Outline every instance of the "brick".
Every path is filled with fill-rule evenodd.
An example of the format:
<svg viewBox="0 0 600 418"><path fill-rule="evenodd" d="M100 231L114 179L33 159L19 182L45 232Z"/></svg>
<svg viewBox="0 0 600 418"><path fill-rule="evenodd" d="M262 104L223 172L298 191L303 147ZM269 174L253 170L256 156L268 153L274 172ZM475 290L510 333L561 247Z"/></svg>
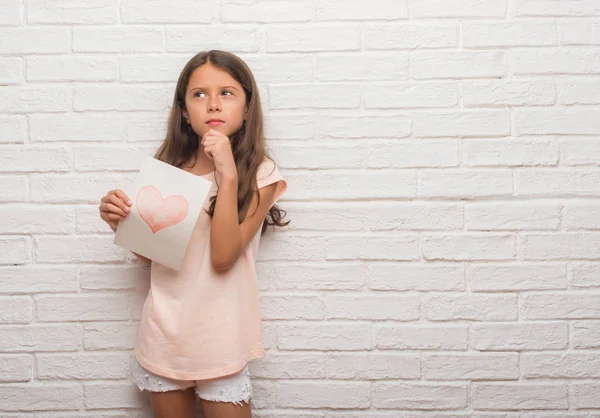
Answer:
<svg viewBox="0 0 600 418"><path fill-rule="evenodd" d="M326 362L326 356L321 353L279 353L269 355L259 362L253 362L249 364L250 372L252 378L265 379L324 379L327 377Z"/></svg>
<svg viewBox="0 0 600 418"><path fill-rule="evenodd" d="M557 141L532 139L521 140L503 139L468 139L463 141L462 153L463 159L467 166L474 167L511 166L511 167L534 166L553 166L558 164L559 160L559 149Z"/></svg>
<svg viewBox="0 0 600 418"><path fill-rule="evenodd" d="M33 357L30 355L15 354L13 355L4 355L0 356L0 383L19 382L27 382L32 380L33 374Z"/></svg>
<svg viewBox="0 0 600 418"><path fill-rule="evenodd" d="M151 6L140 0L123 0L120 4L121 20L125 23L192 23L196 24L211 23L216 17L218 13L218 5L210 1L197 1L193 2L179 1L173 2L160 1L154 2Z"/></svg>
<svg viewBox="0 0 600 418"><path fill-rule="evenodd" d="M85 145L73 147L73 158L76 171L95 171L108 170L123 171L128 170L139 171L147 156L154 156L157 149L154 145L148 146L134 145L130 143L125 146L95 146Z"/></svg>
<svg viewBox="0 0 600 418"><path fill-rule="evenodd" d="M0 44L0 54L7 55L38 54L46 54L71 53L71 40L70 29L56 28L36 28L28 27L26 28L0 28L0 39L4 40ZM40 96L34 96L33 99L37 99Z"/></svg>
<svg viewBox="0 0 600 418"><path fill-rule="evenodd" d="M516 16L577 16L600 15L600 5L594 0L566 0L561 1L545 0L521 0L516 3Z"/></svg>
<svg viewBox="0 0 600 418"><path fill-rule="evenodd" d="M0 239L0 265L17 265L28 264L31 260L31 242L29 237L12 237L2 236Z"/></svg>
<svg viewBox="0 0 600 418"><path fill-rule="evenodd" d="M375 382L373 388L373 403L376 408L387 409L396 409L435 410L458 409L467 407L467 395L468 389L466 384L443 384L421 383L385 382Z"/></svg>
<svg viewBox="0 0 600 418"><path fill-rule="evenodd" d="M518 316L517 301L517 295L491 295L475 294L453 293L430 293L422 297L422 303L421 308L426 318L435 321L467 320L474 321L506 321L517 320Z"/></svg>
<svg viewBox="0 0 600 418"><path fill-rule="evenodd" d="M31 298L27 296L9 296L7 297L0 297L0 324L26 324L32 322L33 318L33 306Z"/></svg>
<svg viewBox="0 0 600 418"><path fill-rule="evenodd" d="M598 392L600 389L600 383L596 382L587 382L585 383L573 383L571 387L570 401L571 401L573 407L577 409L592 408L600 408L600 399L598 396Z"/></svg>
<svg viewBox="0 0 600 418"><path fill-rule="evenodd" d="M191 53L195 54L200 50L217 49L226 50L234 53L249 52L257 52L259 49L259 33L257 29L249 27L217 26L199 26L192 28L179 28L167 29L166 38L166 48L167 52Z"/></svg>
<svg viewBox="0 0 600 418"><path fill-rule="evenodd" d="M554 134L559 135L595 135L600 129L600 110L582 107L572 108L565 108L545 109L541 108L521 109L514 109L515 130L520 137L525 134L540 135Z"/></svg>
<svg viewBox="0 0 600 418"><path fill-rule="evenodd" d="M122 350L133 349L135 345L139 326L137 323L123 322L90 322L83 325L83 344L86 350Z"/></svg>
<svg viewBox="0 0 600 418"><path fill-rule="evenodd" d="M302 319L311 320L324 319L325 307L323 301L317 296L293 296L269 294L262 294L260 299L261 309L261 314L263 319L272 320L297 320Z"/></svg>
<svg viewBox="0 0 600 418"><path fill-rule="evenodd" d="M543 201L527 201L525 202L502 202L494 203L482 202L468 203L465 211L466 225L468 230L480 230L484 231L495 230L555 230L560 228L562 204Z"/></svg>
<svg viewBox="0 0 600 418"><path fill-rule="evenodd" d="M561 160L564 165L573 166L600 165L600 144L595 140L591 139L591 140L580 138L574 138L560 142L560 148Z"/></svg>
<svg viewBox="0 0 600 418"><path fill-rule="evenodd" d="M528 233L521 237L522 248L523 257L527 260L558 260L581 259L596 259L600 258L595 248L600 243L600 234L596 233L576 233L540 234Z"/></svg>
<svg viewBox="0 0 600 418"><path fill-rule="evenodd" d="M524 295L521 300L524 319L593 319L600 318L600 294L591 294L588 292L570 292L561 294L545 293Z"/></svg>
<svg viewBox="0 0 600 418"><path fill-rule="evenodd" d="M413 17L421 18L444 17L450 17L454 18L463 17L495 17L502 18L506 16L507 6L506 1L502 0L453 0L449 2L442 0L419 0L419 2L410 2L410 12Z"/></svg>
<svg viewBox="0 0 600 418"><path fill-rule="evenodd" d="M94 383L90 382L84 384L84 393L81 398L85 397L85 407L88 409L102 409L113 408L117 409L124 408L140 408L147 404L147 399L144 393L138 390L137 387L129 382L117 382L113 383L101 382Z"/></svg>
<svg viewBox="0 0 600 418"><path fill-rule="evenodd" d="M269 140L276 139L298 139L313 138L315 135L315 119L314 115L305 113L299 114L287 111L283 112L271 111L265 117L265 124L266 136Z"/></svg>
<svg viewBox="0 0 600 418"><path fill-rule="evenodd" d="M31 201L35 202L54 203L88 203L99 204L102 197L110 190L120 188L124 188L133 181L133 176L115 175L83 175L79 174L49 175L36 175L32 176L31 187Z"/></svg>
<svg viewBox="0 0 600 418"><path fill-rule="evenodd" d="M461 31L463 46L467 48L498 47L496 48L512 47L535 46L557 46L558 42L556 24L551 21L523 21L501 22L473 22L465 21L461 23Z"/></svg>
<svg viewBox="0 0 600 418"><path fill-rule="evenodd" d="M420 360L418 356L414 354L362 353L333 353L326 357L326 363L327 377L330 379L350 379L373 380L398 379L417 379L421 376L420 365Z"/></svg>
<svg viewBox="0 0 600 418"><path fill-rule="evenodd" d="M600 49L570 47L563 49L545 49L535 50L527 49L510 51L508 57L509 63L509 67L514 75L530 75L534 74L547 75L580 74L600 74Z"/></svg>
<svg viewBox="0 0 600 418"><path fill-rule="evenodd" d="M0 218L4 219L0 228L0 233L7 234L28 234L32 233L62 234L74 232L75 213L72 207L56 205L6 204L0 207Z"/></svg>
<svg viewBox="0 0 600 418"><path fill-rule="evenodd" d="M0 407L0 411L59 411L78 410L83 407L83 391L80 383L74 383L56 384L45 384L33 383L5 386L0 386L0 397L3 401Z"/></svg>
<svg viewBox="0 0 600 418"><path fill-rule="evenodd" d="M344 322L337 323L330 321L325 323L314 322L308 323L282 323L277 326L277 347L281 350L338 350L349 351L366 350L371 349L373 345L372 336L372 327L371 323L362 322L342 323Z"/></svg>
<svg viewBox="0 0 600 418"><path fill-rule="evenodd" d="M23 144L27 135L26 128L27 122L24 115L2 115L0 118L0 144L16 143Z"/></svg>
<svg viewBox="0 0 600 418"><path fill-rule="evenodd" d="M519 358L517 353L458 353L456 354L426 354L423 358L423 377L428 380L515 380L519 378Z"/></svg>
<svg viewBox="0 0 600 418"><path fill-rule="evenodd" d="M353 319L358 320L362 319L379 320L410 321L419 319L419 297L416 295L404 295L400 294L392 295L371 295L362 293L355 295L346 295L330 293L324 296L325 316L329 319Z"/></svg>
<svg viewBox="0 0 600 418"><path fill-rule="evenodd" d="M569 278L568 282L570 286L577 288L596 287L600 287L600 264L596 263L570 263L569 268Z"/></svg>
<svg viewBox="0 0 600 418"><path fill-rule="evenodd" d="M315 7L315 16L317 21L336 20L357 20L361 21L376 20L389 20L404 19L408 17L407 0L376 0L370 3L366 3L356 0L320 0L316 0Z"/></svg>
<svg viewBox="0 0 600 418"><path fill-rule="evenodd" d="M465 286L464 281L464 267L460 265L448 264L423 264L407 265L404 263L369 263L367 275L370 290L393 290L402 291L406 290L429 291L441 291L464 290Z"/></svg>
<svg viewBox="0 0 600 418"><path fill-rule="evenodd" d="M476 109L478 110L426 111L418 111L415 113L414 132L415 137L491 137L496 136L503 137L509 135L511 130L510 125L510 118L508 113L502 110L492 110Z"/></svg>
<svg viewBox="0 0 600 418"><path fill-rule="evenodd" d="M50 112L59 112L72 110L72 92L70 88L59 86L45 86L41 87L33 86L5 86L0 91L0 112L11 113ZM39 100L39 97L44 97L44 100Z"/></svg>
<svg viewBox="0 0 600 418"><path fill-rule="evenodd" d="M319 137L326 138L362 138L366 137L385 138L391 138L406 137L411 134L412 117L404 115L385 116L381 115L358 115L350 116L331 114L325 114L320 111L317 117L317 133Z"/></svg>
<svg viewBox="0 0 600 418"><path fill-rule="evenodd" d="M562 105L570 105L579 104L583 105L588 104L600 104L600 84L597 80L577 79L568 79L564 80L555 80L558 97L558 103Z"/></svg>
<svg viewBox="0 0 600 418"><path fill-rule="evenodd" d="M314 58L301 54L272 55L254 55L243 58L251 69L258 84L282 83L297 82L309 82L315 80Z"/></svg>
<svg viewBox="0 0 600 418"><path fill-rule="evenodd" d="M467 235L458 235L424 236L422 243L422 250L425 259L430 260L510 260L516 257L516 248L515 237L511 234L471 234Z"/></svg>
<svg viewBox="0 0 600 418"><path fill-rule="evenodd" d="M107 86L95 85L88 85L86 86L77 86L74 91L74 109L77 111L84 111L93 110L100 111L127 111L140 110L144 111L161 110L165 110L167 103L167 90L162 87L154 87L146 86L142 89L138 86L114 85ZM93 101L88 100L91 97L95 97Z"/></svg>
<svg viewBox="0 0 600 418"><path fill-rule="evenodd" d="M3 336L0 340L0 349L4 352L27 352L50 351L77 351L81 346L81 326L77 324L47 325L32 324L24 326L2 326L2 332Z"/></svg>
<svg viewBox="0 0 600 418"><path fill-rule="evenodd" d="M31 266L7 267L0 268L0 293L18 294L29 293L39 293L72 292L77 291L79 287L78 283L79 271L78 267L63 267L43 266L43 280L40 280L40 267L33 265Z"/></svg>
<svg viewBox="0 0 600 418"><path fill-rule="evenodd" d="M304 146L300 144L295 146L277 145L271 147L272 153L278 163L279 167L291 168L296 169L302 168L309 169L322 168L326 169L331 168L352 168L363 165L362 161L366 158L365 156L366 152L364 148L356 145L318 145L312 146L308 149Z"/></svg>
<svg viewBox="0 0 600 418"><path fill-rule="evenodd" d="M463 206L459 203L451 203L373 202L328 203L324 202L291 202L286 204L285 208L293 222L289 227L295 230L344 231L403 231L426 230L463 230Z"/></svg>
<svg viewBox="0 0 600 418"><path fill-rule="evenodd" d="M481 351L511 351L552 350L565 349L568 343L568 327L566 323L562 322L554 322L532 323L521 322L517 323L495 324L492 323L484 324L473 324L471 328L471 344L473 349Z"/></svg>
<svg viewBox="0 0 600 418"><path fill-rule="evenodd" d="M282 262L268 262L262 263L258 262L257 266L259 282L267 281L272 282L277 289L286 290L354 290L362 288L365 284L366 266L341 262L314 263Z"/></svg>
<svg viewBox="0 0 600 418"><path fill-rule="evenodd" d="M536 384L528 382L526 383L480 383L475 385L473 389L473 405L475 409L489 409L493 410L516 409L522 410L541 409L568 409L568 386L565 384Z"/></svg>
<svg viewBox="0 0 600 418"><path fill-rule="evenodd" d="M120 141L126 138L127 124L127 119L121 115L84 113L76 114L62 114L30 115L29 120L30 140L33 142L66 141L100 141L104 142L113 141ZM47 126L53 126L53 129L48 130Z"/></svg>
<svg viewBox="0 0 600 418"><path fill-rule="evenodd" d="M0 26L18 26L22 25L23 21L23 2L19 0L4 0L3 3L4 11L0 17Z"/></svg>
<svg viewBox="0 0 600 418"><path fill-rule="evenodd" d="M600 177L600 171L593 169L582 169L573 168L569 169L529 169L515 170L515 188L516 194L522 197L527 196L573 197L594 196L600 196L600 189L597 182Z"/></svg>
<svg viewBox="0 0 600 418"><path fill-rule="evenodd" d="M313 16L313 2L310 0L294 0L271 2L241 2L234 0L225 0L221 3L220 16L222 22L231 23L235 22L254 23L298 22L304 22L312 20Z"/></svg>
<svg viewBox="0 0 600 418"><path fill-rule="evenodd" d="M453 82L419 82L421 83L383 84L379 84L365 85L363 96L363 104L366 109L389 108L427 108L434 107L438 108L449 107L454 107L458 104L457 85Z"/></svg>
<svg viewBox="0 0 600 418"><path fill-rule="evenodd" d="M314 196L322 199L326 198L335 200L360 199L416 197L417 180L416 179L416 172L412 170L378 170L369 172L350 171L340 172L325 172L319 175L318 181L319 183L316 195ZM312 190L308 189L306 193L312 193Z"/></svg>
<svg viewBox="0 0 600 418"><path fill-rule="evenodd" d="M36 364L37 378L41 380L52 379L75 379L80 380L103 379L124 379L129 377L129 366L132 356L130 352L110 353L100 353L53 354L38 354L36 358Z"/></svg>
<svg viewBox="0 0 600 418"><path fill-rule="evenodd" d="M318 80L327 81L354 81L367 80L380 81L391 80L395 81L408 79L410 66L409 57L407 54L396 54L392 55L374 54L338 54L334 55L319 55L316 59L316 75ZM378 86L371 86L363 91L363 98L366 93L373 94L372 90Z"/></svg>
<svg viewBox="0 0 600 418"><path fill-rule="evenodd" d="M268 53L281 52L298 52L341 51L360 50L361 38L360 27L353 25L347 25L319 24L317 25L307 25L301 26L295 25L273 26L266 29L266 49ZM348 94L344 94L345 98L352 97Z"/></svg>
<svg viewBox="0 0 600 418"><path fill-rule="evenodd" d="M43 146L14 146L8 145L0 148L2 153L0 159L0 172L43 172L47 171L62 172L69 171L71 163L71 153L67 148L53 146L49 147Z"/></svg>
<svg viewBox="0 0 600 418"><path fill-rule="evenodd" d="M466 350L468 343L468 330L466 326L460 325L435 326L429 325L401 325L375 324L375 346L380 350L386 350L390 349L397 350Z"/></svg>
<svg viewBox="0 0 600 418"><path fill-rule="evenodd" d="M412 74L415 79L461 79L504 76L506 72L505 56L503 52L497 51L447 51L425 52L420 51L412 53Z"/></svg>
<svg viewBox="0 0 600 418"><path fill-rule="evenodd" d="M565 289L567 276L565 264L542 264L520 263L513 265L497 264L473 265L469 266L467 273L467 277L470 283L470 287L472 291L505 291L538 290Z"/></svg>
<svg viewBox="0 0 600 418"><path fill-rule="evenodd" d="M16 84L21 84L24 79L24 69L23 62L22 58L13 58L7 57L5 58L0 58L0 81L3 85Z"/></svg>
<svg viewBox="0 0 600 418"><path fill-rule="evenodd" d="M419 237L416 235L396 235L392 236L371 236L368 241L364 242L364 237L350 236L328 237L325 241L325 259L331 260L415 260L420 258Z"/></svg>
<svg viewBox="0 0 600 418"><path fill-rule="evenodd" d="M0 184L0 202L21 202L27 200L29 193L29 179L25 176L13 176L7 175L2 177Z"/></svg>
<svg viewBox="0 0 600 418"><path fill-rule="evenodd" d="M578 379L585 378L596 378L600 377L600 355L596 353L524 353L521 360L524 378L574 378Z"/></svg>
<svg viewBox="0 0 600 418"><path fill-rule="evenodd" d="M554 83L548 80L466 80L461 83L461 96L463 105L468 106L500 106L551 105L555 103L556 99L556 94Z"/></svg>
<svg viewBox="0 0 600 418"><path fill-rule="evenodd" d="M292 236L288 233L286 237L276 234L268 234L262 238L258 257L256 261L277 260L292 260L296 261L323 260L324 254L324 237L316 236Z"/></svg>
<svg viewBox="0 0 600 418"><path fill-rule="evenodd" d="M565 229L576 230L588 229L592 230L596 229L600 229L600 224L596 215L600 214L600 203L592 201L574 201L572 202L566 202L563 214L563 225Z"/></svg>
<svg viewBox="0 0 600 418"><path fill-rule="evenodd" d="M115 58L60 56L43 56L39 57L27 57L27 81L108 81L117 80L119 76L118 60Z"/></svg>
<svg viewBox="0 0 600 418"><path fill-rule="evenodd" d="M66 0L58 4L50 0L30 0L27 4L27 20L29 24L35 23L52 24L106 24L117 23L118 13L118 2L115 0L92 0L84 5L75 0Z"/></svg>
<svg viewBox="0 0 600 418"><path fill-rule="evenodd" d="M289 109L298 108L301 102L303 107L320 109L335 108L358 108L360 105L360 86L355 84L296 84L292 85L279 85L275 87L269 86L269 98L270 108L275 109Z"/></svg>
<svg viewBox="0 0 600 418"><path fill-rule="evenodd" d="M442 22L427 22L426 24L413 21L402 21L401 23L389 24L377 24L373 23L363 27L363 43L362 45L365 50L395 49L416 49L443 48L458 47L458 31L457 24L453 22L448 23Z"/></svg>
<svg viewBox="0 0 600 418"><path fill-rule="evenodd" d="M37 262L50 263L69 263L123 261L127 259L128 252L124 249L113 244L113 236L70 236L68 237L42 237L36 238L35 253L35 258Z"/></svg>
<svg viewBox="0 0 600 418"><path fill-rule="evenodd" d="M164 33L162 29L145 27L124 27L88 28L83 27L73 29L73 51L78 53L85 52L102 52L125 53L163 52L165 47L164 44ZM141 92L139 88L136 93L139 95Z"/></svg>
<svg viewBox="0 0 600 418"><path fill-rule="evenodd" d="M277 407L284 408L354 408L361 409L368 408L371 403L371 385L367 382L324 382L278 381L276 387L277 399L276 403Z"/></svg>
<svg viewBox="0 0 600 418"><path fill-rule="evenodd" d="M596 20L589 20L569 19L565 20L559 21L559 33L562 46L563 45L600 45L600 21ZM598 14L600 17L600 12Z"/></svg>

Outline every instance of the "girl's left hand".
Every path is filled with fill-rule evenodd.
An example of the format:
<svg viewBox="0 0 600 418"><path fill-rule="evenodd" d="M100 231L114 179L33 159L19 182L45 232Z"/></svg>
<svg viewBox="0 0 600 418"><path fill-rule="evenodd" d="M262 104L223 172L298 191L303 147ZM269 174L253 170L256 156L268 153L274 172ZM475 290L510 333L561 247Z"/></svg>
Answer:
<svg viewBox="0 0 600 418"><path fill-rule="evenodd" d="M212 160L215 166L215 171L220 175L221 179L232 180L237 180L238 173L232 151L229 137L211 128L203 137L201 143L203 145L205 154Z"/></svg>

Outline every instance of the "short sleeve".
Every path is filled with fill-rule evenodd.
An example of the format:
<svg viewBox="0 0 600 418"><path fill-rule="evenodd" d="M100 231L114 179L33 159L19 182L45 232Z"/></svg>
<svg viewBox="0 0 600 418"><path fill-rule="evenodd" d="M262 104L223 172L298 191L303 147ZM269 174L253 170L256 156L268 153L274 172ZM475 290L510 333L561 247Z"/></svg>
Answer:
<svg viewBox="0 0 600 418"><path fill-rule="evenodd" d="M257 176L258 190L274 183L278 183L274 198L271 204L271 206L275 204L287 189L287 183L281 174L276 164L272 160L266 159L259 167L257 171Z"/></svg>

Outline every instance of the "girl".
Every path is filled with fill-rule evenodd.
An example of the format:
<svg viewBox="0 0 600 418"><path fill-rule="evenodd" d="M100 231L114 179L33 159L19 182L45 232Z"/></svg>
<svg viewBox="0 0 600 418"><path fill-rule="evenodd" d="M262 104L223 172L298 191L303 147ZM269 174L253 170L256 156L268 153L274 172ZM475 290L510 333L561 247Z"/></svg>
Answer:
<svg viewBox="0 0 600 418"><path fill-rule="evenodd" d="M276 165L266 154L263 132L263 117L256 82L248 66L238 56L222 51L214 50L197 54L185 66L178 80L169 119L166 138L154 157L214 182L194 229L179 272L136 254L138 258L151 265L151 287L143 308L138 339L135 349L137 360L133 378L139 389L150 391L154 418L190 418L194 416L196 394L205 418L245 418L251 416L250 400L253 394L246 363L264 357L255 264L260 237L268 225L286 226L285 213L274 204L288 188ZM131 199L121 190L111 190L103 197L99 206L101 218L115 231L119 221L128 216Z"/></svg>

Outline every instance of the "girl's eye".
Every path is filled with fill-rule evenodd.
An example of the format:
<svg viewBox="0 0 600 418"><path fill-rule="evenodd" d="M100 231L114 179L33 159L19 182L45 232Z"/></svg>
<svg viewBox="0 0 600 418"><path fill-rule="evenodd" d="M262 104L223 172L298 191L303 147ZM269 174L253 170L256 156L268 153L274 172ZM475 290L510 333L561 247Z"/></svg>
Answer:
<svg viewBox="0 0 600 418"><path fill-rule="evenodd" d="M202 92L197 92L193 95L196 97L197 97L201 94L205 94Z"/></svg>
<svg viewBox="0 0 600 418"><path fill-rule="evenodd" d="M234 93L231 92L226 90L222 92L225 93L229 93L230 95Z"/></svg>

